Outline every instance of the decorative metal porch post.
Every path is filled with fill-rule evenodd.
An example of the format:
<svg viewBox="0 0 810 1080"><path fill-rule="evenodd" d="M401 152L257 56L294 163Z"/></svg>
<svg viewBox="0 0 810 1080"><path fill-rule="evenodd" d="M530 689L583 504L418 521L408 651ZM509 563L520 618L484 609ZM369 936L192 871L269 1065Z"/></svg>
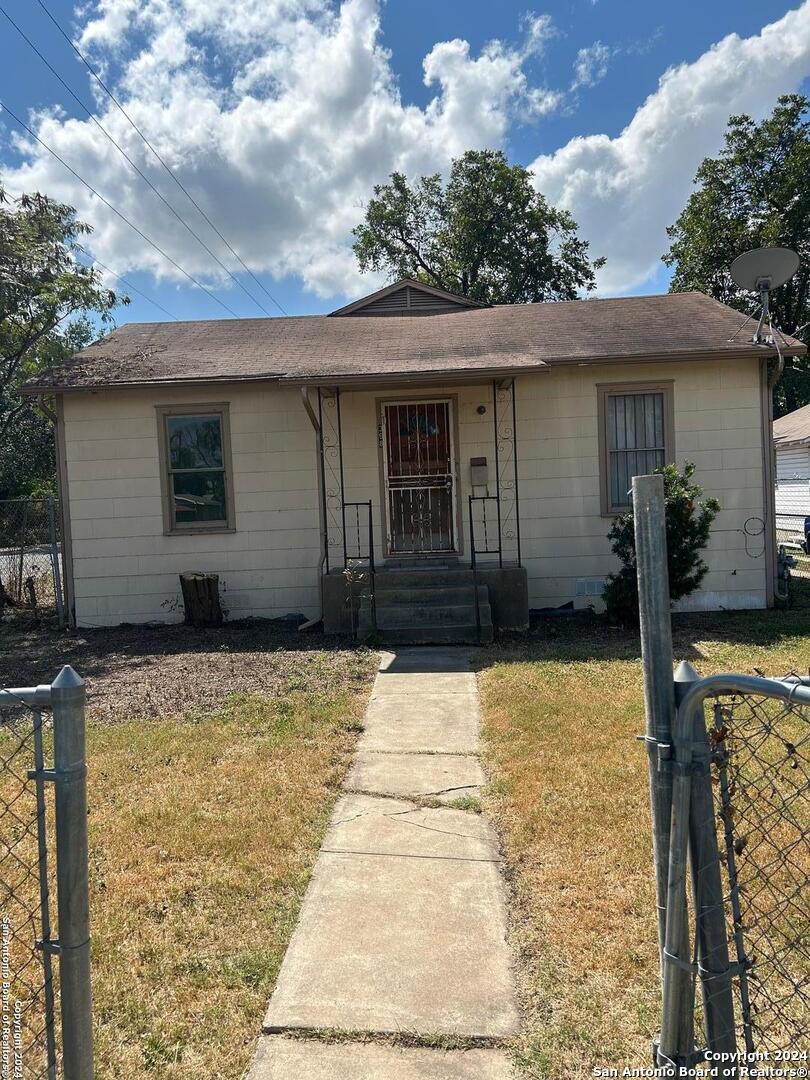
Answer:
<svg viewBox="0 0 810 1080"><path fill-rule="evenodd" d="M340 395L338 387L332 390L318 387L318 413L320 429L320 467L324 514L326 553L326 573L338 563L345 566L345 508Z"/></svg>

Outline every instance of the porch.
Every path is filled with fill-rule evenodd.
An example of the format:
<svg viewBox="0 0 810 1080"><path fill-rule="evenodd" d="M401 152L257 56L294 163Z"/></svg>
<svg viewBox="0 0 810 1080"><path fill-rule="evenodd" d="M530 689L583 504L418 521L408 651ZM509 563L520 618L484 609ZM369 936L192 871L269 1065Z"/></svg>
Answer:
<svg viewBox="0 0 810 1080"><path fill-rule="evenodd" d="M491 640L494 630L524 628L528 623L527 575L521 561L520 518L515 379L432 386L319 386L302 389L303 400L318 435L324 629L328 632L375 636L391 643Z"/></svg>

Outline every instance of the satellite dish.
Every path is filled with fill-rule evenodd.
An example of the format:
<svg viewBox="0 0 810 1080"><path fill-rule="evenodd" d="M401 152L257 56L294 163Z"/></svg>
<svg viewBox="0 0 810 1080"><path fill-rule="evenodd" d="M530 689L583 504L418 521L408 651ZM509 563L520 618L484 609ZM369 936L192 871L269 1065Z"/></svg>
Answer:
<svg viewBox="0 0 810 1080"><path fill-rule="evenodd" d="M762 331L766 319L772 332L769 304L769 293L789 281L797 271L800 263L798 255L790 249L779 247L765 247L748 251L735 258L729 271L736 284L743 290L758 293L760 297L761 311L759 322L752 340L760 344L764 342Z"/></svg>
<svg viewBox="0 0 810 1080"><path fill-rule="evenodd" d="M765 247L751 250L740 255L733 262L730 269L731 275L738 286L746 291L759 292L768 291L777 288L790 280L799 268L799 257L793 250L781 247Z"/></svg>

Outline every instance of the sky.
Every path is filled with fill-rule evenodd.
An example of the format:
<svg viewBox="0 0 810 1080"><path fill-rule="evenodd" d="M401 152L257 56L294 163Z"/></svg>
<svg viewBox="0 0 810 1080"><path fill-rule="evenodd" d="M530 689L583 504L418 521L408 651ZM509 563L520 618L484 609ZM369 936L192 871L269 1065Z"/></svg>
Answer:
<svg viewBox="0 0 810 1080"><path fill-rule="evenodd" d="M764 5L746 0L680 0L679 4L631 0L563 0L532 6L525 0L343 0L84 0L0 0L0 176L9 196L37 189L71 205L94 228L85 248L110 286L130 294L132 304L116 313L118 322L327 312L386 283L382 278L358 273L350 236L374 190L395 169L411 177L446 171L452 158L471 148L498 148L533 171L535 186L553 203L571 211L594 256L605 256L597 296L666 292L670 275L659 259L668 247L666 229L684 208L699 161L720 150L728 115L743 112L762 118L783 92L810 92L810 3ZM123 108L123 113L85 67L72 41Z"/></svg>

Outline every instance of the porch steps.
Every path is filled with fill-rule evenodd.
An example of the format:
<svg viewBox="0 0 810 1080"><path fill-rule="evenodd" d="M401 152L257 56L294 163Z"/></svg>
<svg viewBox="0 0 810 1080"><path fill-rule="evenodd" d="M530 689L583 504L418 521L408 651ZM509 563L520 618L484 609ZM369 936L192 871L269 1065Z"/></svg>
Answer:
<svg viewBox="0 0 810 1080"><path fill-rule="evenodd" d="M474 571L456 566L434 566L385 569L376 572L373 605L370 591L361 597L359 612L359 629L361 638L374 636L382 644L487 643L493 641L493 628L488 586L478 584L477 609Z"/></svg>

